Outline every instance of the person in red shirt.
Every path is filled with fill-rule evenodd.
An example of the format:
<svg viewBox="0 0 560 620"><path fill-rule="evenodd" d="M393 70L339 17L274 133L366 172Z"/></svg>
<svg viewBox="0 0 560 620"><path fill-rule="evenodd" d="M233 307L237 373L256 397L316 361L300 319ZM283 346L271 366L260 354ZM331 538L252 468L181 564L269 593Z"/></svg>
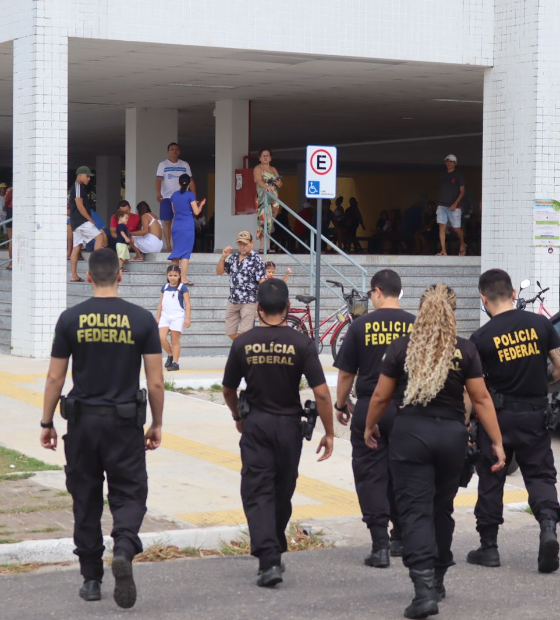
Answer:
<svg viewBox="0 0 560 620"><path fill-rule="evenodd" d="M123 209L127 211L129 215L129 218L127 226L130 232L133 232L139 230L140 224L140 216L132 211L131 206L127 200L121 200L118 205L118 209ZM109 225L109 233L108 235L109 245L112 249L116 249L117 235L117 226L118 224L115 213L111 217Z"/></svg>

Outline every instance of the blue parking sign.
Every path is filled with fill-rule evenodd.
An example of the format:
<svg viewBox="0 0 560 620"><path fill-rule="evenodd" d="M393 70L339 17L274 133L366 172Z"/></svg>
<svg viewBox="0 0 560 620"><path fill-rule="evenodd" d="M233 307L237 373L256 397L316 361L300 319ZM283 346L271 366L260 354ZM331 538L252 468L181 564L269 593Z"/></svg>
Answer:
<svg viewBox="0 0 560 620"><path fill-rule="evenodd" d="M308 198L311 197L320 195L320 182L318 181L308 181L307 194L306 194Z"/></svg>

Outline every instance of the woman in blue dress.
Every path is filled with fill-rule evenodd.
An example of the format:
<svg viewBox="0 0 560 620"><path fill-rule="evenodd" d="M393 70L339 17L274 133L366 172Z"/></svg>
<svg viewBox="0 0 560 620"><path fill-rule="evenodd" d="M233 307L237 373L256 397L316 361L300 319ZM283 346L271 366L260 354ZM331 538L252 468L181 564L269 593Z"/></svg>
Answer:
<svg viewBox="0 0 560 620"><path fill-rule="evenodd" d="M172 233L173 249L167 260L172 260L173 263L180 264L181 274L181 282L191 286L195 283L187 279L188 267L195 240L195 217L199 215L206 202L206 198L198 202L194 194L188 189L192 178L187 174L183 174L179 178L180 189L171 196L171 200L174 217L172 228Z"/></svg>

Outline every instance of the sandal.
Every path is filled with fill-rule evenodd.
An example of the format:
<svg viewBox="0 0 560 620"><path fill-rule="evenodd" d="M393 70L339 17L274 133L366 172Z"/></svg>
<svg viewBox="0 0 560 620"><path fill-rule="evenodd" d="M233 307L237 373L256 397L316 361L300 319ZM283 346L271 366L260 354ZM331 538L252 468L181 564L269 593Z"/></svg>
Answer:
<svg viewBox="0 0 560 620"><path fill-rule="evenodd" d="M466 256L467 250L467 244L464 244L464 247L462 251L461 249L458 255L459 256Z"/></svg>
<svg viewBox="0 0 560 620"><path fill-rule="evenodd" d="M73 283L77 283L82 282L82 284L85 280L80 277L77 278L79 279L71 279L70 282Z"/></svg>
<svg viewBox="0 0 560 620"><path fill-rule="evenodd" d="M447 256L447 253L438 252L436 255L437 256Z"/></svg>
<svg viewBox="0 0 560 620"><path fill-rule="evenodd" d="M6 270L10 270L10 271L12 270L12 266L10 265L9 264L6 268Z"/></svg>
<svg viewBox="0 0 560 620"><path fill-rule="evenodd" d="M188 286L194 286L195 284L195 283L189 280L187 280L183 283L186 284Z"/></svg>

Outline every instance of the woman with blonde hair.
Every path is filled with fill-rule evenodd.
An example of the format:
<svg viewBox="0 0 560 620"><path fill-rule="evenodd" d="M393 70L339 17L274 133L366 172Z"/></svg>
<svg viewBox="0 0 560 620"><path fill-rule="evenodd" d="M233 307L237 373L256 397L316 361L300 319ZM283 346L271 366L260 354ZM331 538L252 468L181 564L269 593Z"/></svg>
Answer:
<svg viewBox="0 0 560 620"><path fill-rule="evenodd" d="M377 425L399 384L401 391L406 383L402 405L398 411L390 441L389 454L396 503L403 530L403 562L408 569L416 594L404 613L405 618L424 618L438 613L438 603L445 597L444 576L448 568L454 564L451 546L454 527L453 502L458 489L468 444L463 394L465 387L492 442L497 461L491 470L495 472L503 468L506 460L495 410L483 379L481 363L476 348L471 342L457 336L455 312L457 295L448 287L439 283L426 290L422 297L419 311L412 334L393 342L386 351L378 383L369 405L364 441L372 449L376 448Z"/></svg>

